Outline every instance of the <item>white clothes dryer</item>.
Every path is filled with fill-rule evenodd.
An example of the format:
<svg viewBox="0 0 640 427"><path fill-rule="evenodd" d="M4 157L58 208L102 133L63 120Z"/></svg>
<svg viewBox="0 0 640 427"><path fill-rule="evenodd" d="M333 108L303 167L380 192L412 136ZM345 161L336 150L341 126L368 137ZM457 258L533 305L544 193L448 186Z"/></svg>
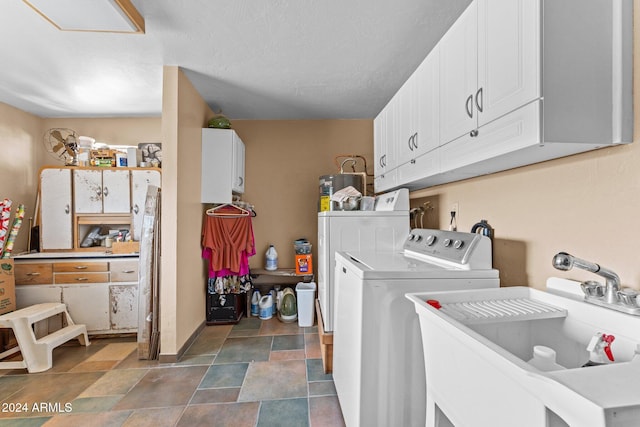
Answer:
<svg viewBox="0 0 640 427"><path fill-rule="evenodd" d="M491 239L477 234L424 229L413 229L405 241L403 250L392 252L336 252L336 316L333 341L333 377L345 421L348 427L365 426L424 426L426 419L426 393L425 366L419 322L413 304L404 297L406 293L430 290L455 290L499 287L499 272L492 268Z"/></svg>

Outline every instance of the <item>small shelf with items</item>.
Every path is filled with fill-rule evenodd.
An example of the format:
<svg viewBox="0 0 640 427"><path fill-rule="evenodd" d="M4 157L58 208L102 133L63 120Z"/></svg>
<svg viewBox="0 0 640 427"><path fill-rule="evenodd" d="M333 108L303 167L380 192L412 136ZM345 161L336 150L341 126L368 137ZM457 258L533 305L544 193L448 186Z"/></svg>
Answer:
<svg viewBox="0 0 640 427"><path fill-rule="evenodd" d="M122 236L122 243L127 240L126 236L131 235L132 223L132 218L131 214L86 214L74 215L74 226L75 232L74 250L88 251L95 251L97 246L108 250L112 247L112 243L116 241L118 236Z"/></svg>

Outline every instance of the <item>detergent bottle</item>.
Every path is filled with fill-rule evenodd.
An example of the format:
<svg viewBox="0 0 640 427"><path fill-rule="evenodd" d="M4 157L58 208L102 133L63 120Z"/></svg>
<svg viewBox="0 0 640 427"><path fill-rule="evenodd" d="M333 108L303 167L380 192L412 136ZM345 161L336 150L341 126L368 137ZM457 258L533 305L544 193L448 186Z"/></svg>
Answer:
<svg viewBox="0 0 640 427"><path fill-rule="evenodd" d="M260 292L257 288L253 293L251 301L251 316L259 316L259 302L261 298L261 296Z"/></svg>
<svg viewBox="0 0 640 427"><path fill-rule="evenodd" d="M278 255L274 245L271 244L268 249L266 253L266 258L265 269L269 271L272 271L277 270L278 266Z"/></svg>

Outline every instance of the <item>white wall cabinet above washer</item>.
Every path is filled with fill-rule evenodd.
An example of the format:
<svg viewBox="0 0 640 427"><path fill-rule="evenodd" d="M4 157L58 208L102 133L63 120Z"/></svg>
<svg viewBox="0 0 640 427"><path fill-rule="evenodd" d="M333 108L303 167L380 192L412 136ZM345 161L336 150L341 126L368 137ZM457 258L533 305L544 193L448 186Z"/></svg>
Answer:
<svg viewBox="0 0 640 427"><path fill-rule="evenodd" d="M244 193L245 183L245 145L233 129L223 129L203 128L202 133L202 156L201 203L228 203L232 201L233 193L240 194Z"/></svg>
<svg viewBox="0 0 640 427"><path fill-rule="evenodd" d="M385 190L401 186L416 189L500 171L609 146L633 141L633 0L606 2L595 0L474 0L453 25L430 54L439 56L439 125L438 146L419 162L425 168L404 169L417 163L419 157L404 163L409 154L403 151L403 138L396 138L401 160L394 186L386 186ZM410 112L411 100L406 100L405 105ZM430 119L422 116L418 119L425 123ZM424 101L418 90L418 99Z"/></svg>

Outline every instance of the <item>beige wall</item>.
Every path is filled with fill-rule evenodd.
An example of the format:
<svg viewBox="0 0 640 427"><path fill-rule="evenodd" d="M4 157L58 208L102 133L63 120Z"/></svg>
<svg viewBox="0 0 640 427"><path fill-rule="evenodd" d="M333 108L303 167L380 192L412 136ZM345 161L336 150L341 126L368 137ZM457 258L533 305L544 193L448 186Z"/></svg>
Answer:
<svg viewBox="0 0 640 427"><path fill-rule="evenodd" d="M19 253L27 250L29 218L33 218L35 209L38 184L38 171L44 160L45 153L43 149L42 140L44 129L40 118L24 112L6 104L0 103L0 146L2 154L0 158L0 199L9 198L13 201L12 216L19 204L25 204L25 217L22 228L14 245L13 252Z"/></svg>
<svg viewBox="0 0 640 427"><path fill-rule="evenodd" d="M373 129L372 120L309 120L287 121L232 120L232 125L246 145L246 191L242 198L255 206L257 214L253 222L257 254L250 259L251 268L264 268L265 253L270 243L274 244L279 253L279 268L294 268L293 241L304 236L313 244L314 262L317 258L317 234L318 180L321 175L333 174L339 171L334 162L335 156L346 154L352 155L356 154L365 157L369 170L373 174ZM361 170L362 163L358 163L357 171Z"/></svg>
<svg viewBox="0 0 640 427"><path fill-rule="evenodd" d="M161 356L177 355L192 335L205 320L205 289L206 271L201 256L201 235L203 207L200 202L201 148L201 130L213 114L184 74L176 66L165 66L163 76L163 109L162 120L163 170L161 244L160 339Z"/></svg>

